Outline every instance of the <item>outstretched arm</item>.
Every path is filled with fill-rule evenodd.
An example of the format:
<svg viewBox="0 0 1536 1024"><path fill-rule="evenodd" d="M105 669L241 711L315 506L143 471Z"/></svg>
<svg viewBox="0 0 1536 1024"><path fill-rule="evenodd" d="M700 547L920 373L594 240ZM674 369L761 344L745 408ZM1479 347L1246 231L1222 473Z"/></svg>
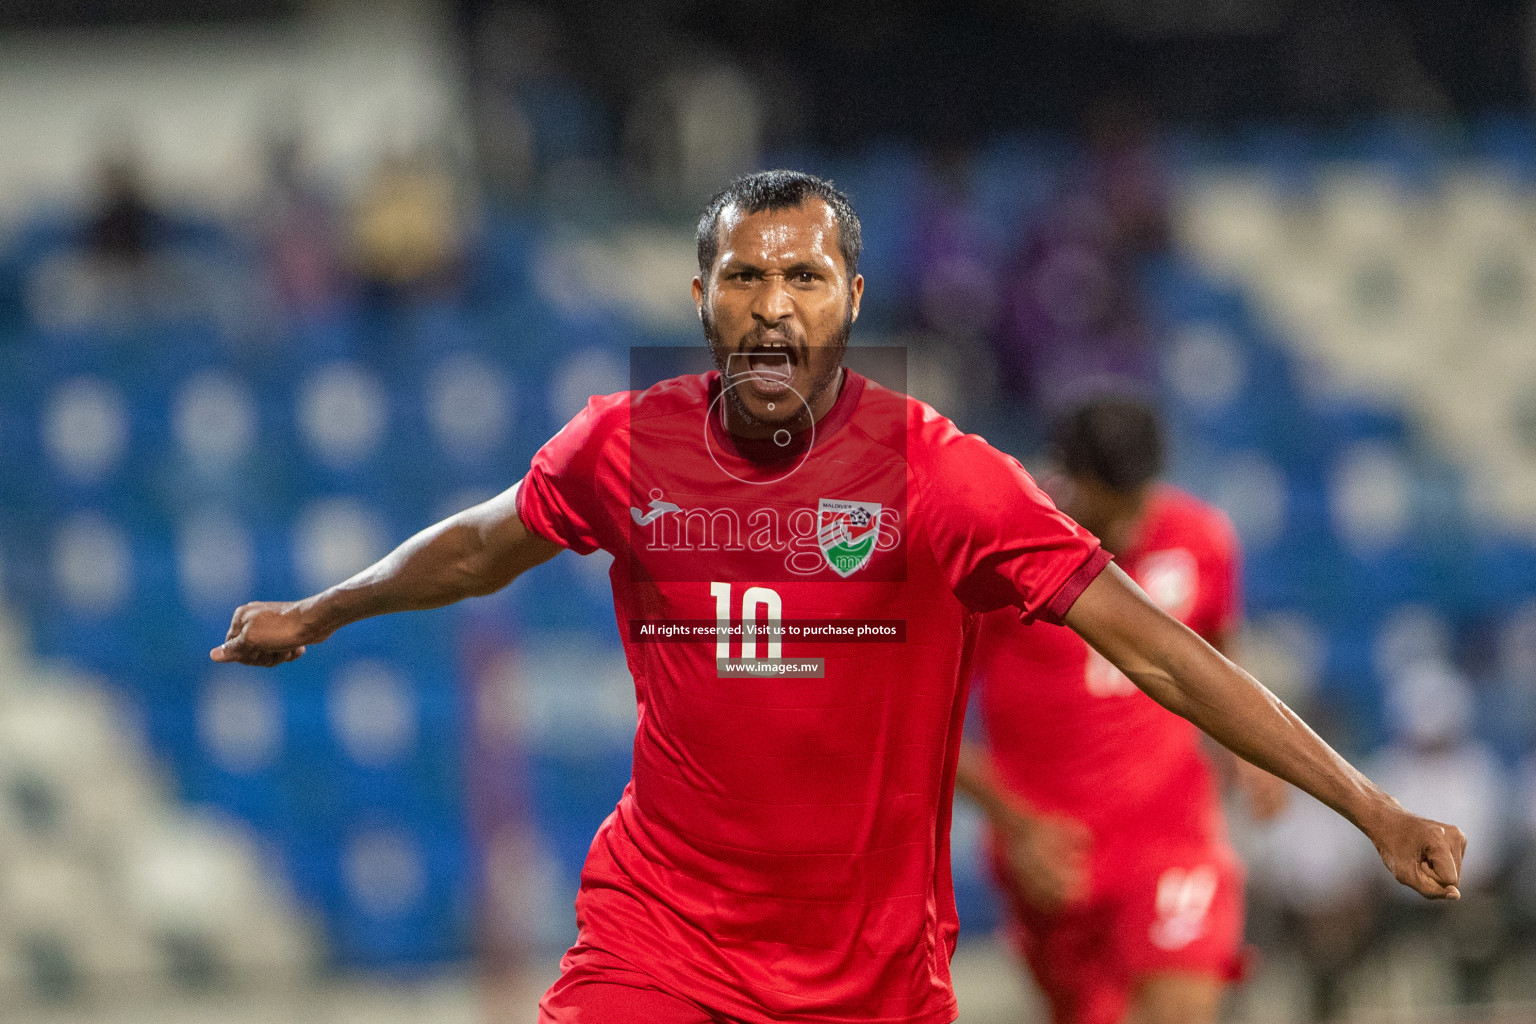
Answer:
<svg viewBox="0 0 1536 1024"><path fill-rule="evenodd" d="M1267 822L1276 818L1289 806L1292 790L1286 782L1228 750L1223 749L1224 767L1229 768L1230 783L1244 799L1250 816L1256 821ZM1232 626L1209 638L1214 649L1234 664L1240 663L1238 627Z"/></svg>
<svg viewBox="0 0 1536 1024"><path fill-rule="evenodd" d="M1303 789L1344 816L1369 837L1397 880L1430 898L1460 898L1457 886L1465 839L1459 829L1412 815L1334 751L1272 693L1187 628L1157 608L1119 568L1111 564L1087 587L1067 614L1065 622L1158 703L1187 719L1241 757Z"/></svg>
<svg viewBox="0 0 1536 1024"><path fill-rule="evenodd" d="M470 597L489 594L505 586L523 572L555 556L562 548L526 528L516 511L517 484L501 494L419 532L375 564L351 578L316 595L294 602L253 602L236 610L225 642L210 652L212 660L270 667L300 657L308 644L321 642L342 626L369 617L401 611L434 608Z"/></svg>

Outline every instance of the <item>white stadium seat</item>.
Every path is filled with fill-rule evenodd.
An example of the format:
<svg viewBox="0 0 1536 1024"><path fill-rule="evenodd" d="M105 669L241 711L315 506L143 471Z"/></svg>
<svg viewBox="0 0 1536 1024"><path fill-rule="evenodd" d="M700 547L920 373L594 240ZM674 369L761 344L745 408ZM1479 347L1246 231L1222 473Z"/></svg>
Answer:
<svg viewBox="0 0 1536 1024"><path fill-rule="evenodd" d="M1436 191L1409 194L1385 170L1363 164L1337 164L1321 174L1312 206L1280 204L1261 176L1245 171L1207 176L1194 184L1179 215L1181 235L1207 265L1234 276L1255 295L1298 356L1319 366L1319 386L1327 392L1404 403L1428 429L1430 437L1469 466L1483 510L1501 527L1536 536L1536 468L1518 424L1520 403L1536 392L1536 205L1530 192L1492 168L1468 164L1446 175Z"/></svg>

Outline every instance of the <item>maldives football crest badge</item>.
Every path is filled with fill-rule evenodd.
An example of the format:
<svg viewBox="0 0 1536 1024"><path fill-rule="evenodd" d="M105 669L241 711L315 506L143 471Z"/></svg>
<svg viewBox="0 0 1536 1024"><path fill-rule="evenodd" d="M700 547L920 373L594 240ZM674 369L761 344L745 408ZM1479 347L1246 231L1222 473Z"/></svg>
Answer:
<svg viewBox="0 0 1536 1024"><path fill-rule="evenodd" d="M829 566L843 578L866 566L874 552L878 535L882 507L879 503L821 498L818 505L818 542Z"/></svg>

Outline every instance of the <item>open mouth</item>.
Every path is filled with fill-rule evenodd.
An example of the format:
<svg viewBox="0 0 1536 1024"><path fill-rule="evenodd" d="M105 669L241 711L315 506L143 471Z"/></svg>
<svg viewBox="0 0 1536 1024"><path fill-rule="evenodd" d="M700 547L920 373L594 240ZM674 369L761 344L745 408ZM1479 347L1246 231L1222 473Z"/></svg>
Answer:
<svg viewBox="0 0 1536 1024"><path fill-rule="evenodd" d="M743 383L754 392L765 398L773 398L784 394L788 391L797 361L794 349L786 343L770 341L756 343L745 352L735 354L731 361L736 372L733 376L744 378Z"/></svg>

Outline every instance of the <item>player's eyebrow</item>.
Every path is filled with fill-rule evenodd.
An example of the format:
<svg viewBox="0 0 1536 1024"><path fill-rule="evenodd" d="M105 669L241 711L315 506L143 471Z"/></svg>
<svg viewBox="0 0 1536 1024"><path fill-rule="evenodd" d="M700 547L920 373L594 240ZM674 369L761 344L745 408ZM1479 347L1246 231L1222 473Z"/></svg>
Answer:
<svg viewBox="0 0 1536 1024"><path fill-rule="evenodd" d="M732 254L721 262L720 270L722 274L730 272L740 272L745 271L762 273L763 267Z"/></svg>
<svg viewBox="0 0 1536 1024"><path fill-rule="evenodd" d="M828 271L827 262L808 258L802 258L778 269L787 276L793 276L803 273L811 273L824 276ZM731 255L721 264L720 273L724 275L734 273L749 272L759 274L767 274L767 269L757 263Z"/></svg>

